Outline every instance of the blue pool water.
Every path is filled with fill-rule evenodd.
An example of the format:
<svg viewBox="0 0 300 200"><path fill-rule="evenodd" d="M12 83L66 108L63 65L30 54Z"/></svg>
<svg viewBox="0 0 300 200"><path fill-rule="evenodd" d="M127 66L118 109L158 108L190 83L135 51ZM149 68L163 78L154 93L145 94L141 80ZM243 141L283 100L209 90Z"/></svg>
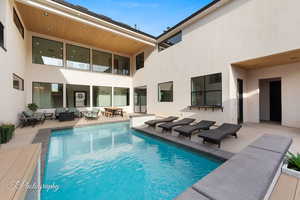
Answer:
<svg viewBox="0 0 300 200"><path fill-rule="evenodd" d="M137 131L130 129L128 123L116 123L112 124L99 125L55 131L52 134L46 164L44 180L43 184L59 186L58 190L52 189L42 191L42 200L171 200L190 186L219 166L222 162L204 156L161 140L146 135Z"/></svg>

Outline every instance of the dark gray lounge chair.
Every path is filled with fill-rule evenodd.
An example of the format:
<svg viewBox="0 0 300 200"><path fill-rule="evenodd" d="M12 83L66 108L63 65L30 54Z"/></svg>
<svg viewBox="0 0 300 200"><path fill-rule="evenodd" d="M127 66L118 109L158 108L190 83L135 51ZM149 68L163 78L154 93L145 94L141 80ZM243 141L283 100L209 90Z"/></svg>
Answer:
<svg viewBox="0 0 300 200"><path fill-rule="evenodd" d="M203 120L193 125L187 125L180 127L174 129L174 131L178 132L179 134L180 135L184 135L182 136L189 137L191 140L192 133L196 132L194 131L209 130L211 126L212 126L217 122L213 121Z"/></svg>
<svg viewBox="0 0 300 200"><path fill-rule="evenodd" d="M207 142L215 144L217 144L220 149L221 143L221 141L227 136L231 135L237 138L237 133L240 129L243 126L236 124L225 123L218 127L218 128L205 131L202 132L197 136L203 138L203 143Z"/></svg>
<svg viewBox="0 0 300 200"><path fill-rule="evenodd" d="M162 123L172 122L173 121L178 119L178 117L171 116L166 118L155 120L146 121L145 124L151 127L155 128L157 124Z"/></svg>
<svg viewBox="0 0 300 200"><path fill-rule="evenodd" d="M189 125L191 123L195 121L195 119L189 118L185 118L174 122L170 122L158 125L158 127L159 127L163 129L162 131L164 132L165 131L171 131L172 129L173 128L179 126Z"/></svg>

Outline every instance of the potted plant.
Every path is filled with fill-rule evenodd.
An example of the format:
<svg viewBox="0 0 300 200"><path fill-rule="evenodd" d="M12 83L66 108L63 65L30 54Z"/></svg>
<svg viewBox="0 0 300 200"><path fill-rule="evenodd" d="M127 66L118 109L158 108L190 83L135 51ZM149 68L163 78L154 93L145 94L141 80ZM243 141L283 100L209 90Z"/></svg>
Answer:
<svg viewBox="0 0 300 200"><path fill-rule="evenodd" d="M9 142L13 136L15 129L15 125L11 124L4 124L0 126L1 142L0 140L1 144Z"/></svg>
<svg viewBox="0 0 300 200"><path fill-rule="evenodd" d="M290 152L288 152L287 157L286 163L284 165L282 169L282 172L287 174L291 176L293 176L299 179L300 179L300 153L294 154Z"/></svg>
<svg viewBox="0 0 300 200"><path fill-rule="evenodd" d="M27 108L30 110L34 113L38 110L38 107L35 103L31 103L27 105Z"/></svg>

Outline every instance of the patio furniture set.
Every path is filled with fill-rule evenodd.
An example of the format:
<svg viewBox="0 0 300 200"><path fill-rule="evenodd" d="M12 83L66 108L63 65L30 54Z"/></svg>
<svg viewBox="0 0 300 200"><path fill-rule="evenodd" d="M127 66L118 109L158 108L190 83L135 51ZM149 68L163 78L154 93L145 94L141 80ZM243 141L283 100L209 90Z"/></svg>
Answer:
<svg viewBox="0 0 300 200"><path fill-rule="evenodd" d="M96 120L100 117L99 116L100 109L94 108L90 111L80 111L76 108L56 108L54 113L48 112L42 113L40 112L24 111L21 113L20 120L21 127L30 126L34 126L38 124L43 124L45 120L55 120L55 119L61 122L66 121L72 121L76 119L74 118L80 118L85 117L86 120ZM123 117L124 112L122 108L117 108L111 107L113 108L105 108L104 107L105 111L101 112L103 116L108 117L121 116Z"/></svg>
<svg viewBox="0 0 300 200"><path fill-rule="evenodd" d="M223 139L228 136L233 136L237 139L237 133L241 128L242 126L238 124L224 123L220 126L215 129L209 129L216 123L215 121L203 120L194 124L190 124L196 120L191 118L185 118L180 120L176 117L171 116L166 118L162 119L146 121L145 124L155 129L157 124L162 129L162 133L167 132L171 132L174 127L174 132L178 132L180 136L184 136L191 139L192 133L198 133L198 137L203 138L203 145L207 142L210 143L217 144L219 148Z"/></svg>

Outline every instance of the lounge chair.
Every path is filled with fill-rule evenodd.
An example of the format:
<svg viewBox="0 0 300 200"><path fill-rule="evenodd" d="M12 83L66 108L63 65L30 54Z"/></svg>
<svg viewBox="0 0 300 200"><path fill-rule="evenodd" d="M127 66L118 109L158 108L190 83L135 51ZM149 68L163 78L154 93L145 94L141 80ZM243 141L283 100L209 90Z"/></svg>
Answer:
<svg viewBox="0 0 300 200"><path fill-rule="evenodd" d="M84 117L88 120L95 120L99 118L99 114L100 110L95 108L93 108L92 111L89 111L84 113Z"/></svg>
<svg viewBox="0 0 300 200"><path fill-rule="evenodd" d="M170 122L158 125L158 127L159 127L163 129L162 131L164 132L165 131L171 131L172 129L173 128L179 126L189 125L191 123L195 121L195 119L189 118L185 118L174 122Z"/></svg>
<svg viewBox="0 0 300 200"><path fill-rule="evenodd" d="M193 125L187 125L180 127L174 129L174 131L178 132L179 134L180 135L184 135L182 136L189 137L191 140L192 133L196 132L194 131L209 130L211 126L212 126L217 122L213 121L211 121L203 120Z"/></svg>
<svg viewBox="0 0 300 200"><path fill-rule="evenodd" d="M178 117L170 116L169 117L161 119L155 120L150 120L145 122L145 124L149 126L150 127L151 127L155 128L157 124L162 123L172 122L173 121L178 119Z"/></svg>
<svg viewBox="0 0 300 200"><path fill-rule="evenodd" d="M237 133L240 129L242 127L241 125L225 123L218 127L218 128L205 131L201 132L198 136L198 137L203 138L203 144L205 144L205 142L214 143L212 144L217 144L220 149L221 143L221 141L227 136L231 135L237 138Z"/></svg>

